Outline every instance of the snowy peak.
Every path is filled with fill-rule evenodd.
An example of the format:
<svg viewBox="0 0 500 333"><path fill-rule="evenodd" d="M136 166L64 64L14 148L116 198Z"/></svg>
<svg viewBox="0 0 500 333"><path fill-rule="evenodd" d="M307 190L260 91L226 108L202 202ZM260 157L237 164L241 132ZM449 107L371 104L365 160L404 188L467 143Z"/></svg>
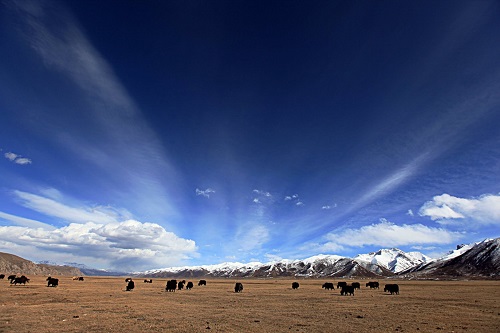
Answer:
<svg viewBox="0 0 500 333"><path fill-rule="evenodd" d="M500 238L495 239L488 239L481 242L475 243L469 245L459 246L448 254L436 260L434 260L426 264L417 266L403 272L404 275L409 276L423 278L437 278L446 277L444 278L473 277L492 278L496 279L500 278Z"/></svg>
<svg viewBox="0 0 500 333"><path fill-rule="evenodd" d="M361 254L353 258L349 258L335 255L318 255L300 260L282 260L265 263L256 262L246 263L230 262L213 265L175 267L132 273L139 276L171 278L182 277L229 277L233 278L246 277L262 278L279 277L321 277L344 278L352 277L367 278L377 278L390 277L396 275L411 277L442 277L473 276L500 277L500 237L469 245L461 245L444 257L434 260L419 252L405 252L397 248L385 249L366 254Z"/></svg>
<svg viewBox="0 0 500 333"><path fill-rule="evenodd" d="M361 263L352 259L336 255L319 255L300 260L283 260L264 263L255 262L246 264L238 263L226 263L215 265L184 267L175 267L149 271L134 274L155 277L198 277L202 276L219 277L282 277L286 276L301 277L348 277L355 276L371 278L391 276L395 274L385 268L378 265L364 262Z"/></svg>
<svg viewBox="0 0 500 333"><path fill-rule="evenodd" d="M372 264L379 265L389 270L394 273L398 273L402 271L427 262L432 259L419 252L405 252L401 250L396 248L391 249L382 249L376 252L372 252L367 254L361 254L355 257L355 260L367 262Z"/></svg>

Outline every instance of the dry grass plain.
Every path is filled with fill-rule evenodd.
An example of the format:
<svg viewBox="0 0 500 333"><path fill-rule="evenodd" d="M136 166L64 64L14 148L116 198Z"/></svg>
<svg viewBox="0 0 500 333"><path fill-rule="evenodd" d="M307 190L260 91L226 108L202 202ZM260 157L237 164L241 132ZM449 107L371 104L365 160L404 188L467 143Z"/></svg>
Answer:
<svg viewBox="0 0 500 333"><path fill-rule="evenodd" d="M331 279L290 280L286 279L207 279L207 286L198 287L196 279L194 289L169 293L164 290L166 279L154 279L152 284L143 283L143 279L135 278L136 288L131 292L126 292L124 278L108 277L85 277L85 281L74 281L69 277L59 277L59 287L47 287L44 277L36 276L25 286L13 286L6 280L0 280L0 332L125 332L129 333L142 332L357 332L500 332L500 281L397 281L401 290L400 295L388 295L381 290L371 290L363 286L366 281L359 280L363 287L353 296L340 296L339 290L325 291L320 286L325 282L338 282ZM245 287L242 293L234 293L234 281L241 281ZM295 291L291 289L291 281L299 281L301 287ZM379 280L382 286L387 281Z"/></svg>

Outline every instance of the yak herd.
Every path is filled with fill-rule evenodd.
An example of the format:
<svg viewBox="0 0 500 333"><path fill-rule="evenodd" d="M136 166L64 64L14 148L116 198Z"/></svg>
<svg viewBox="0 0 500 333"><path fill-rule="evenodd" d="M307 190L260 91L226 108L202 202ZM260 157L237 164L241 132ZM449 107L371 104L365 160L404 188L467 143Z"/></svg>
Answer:
<svg viewBox="0 0 500 333"><path fill-rule="evenodd" d="M194 287L193 282L189 281L186 284L186 280L178 281L174 279L167 281L165 288L166 292L173 292L184 289L189 290ZM354 296L355 289L360 289L362 285L358 282L352 282L349 286L346 281L337 282L337 289L340 289L340 294L344 296L349 295ZM23 275L19 277L15 275L11 275L7 278L12 285L23 284L29 283L30 279ZM390 293L391 295L395 294L399 294L399 284L385 284L384 291ZM57 287L59 284L59 279L50 277L46 279L47 283L47 287ZM131 291L135 288L135 284L132 278L126 278L125 281L127 283L125 291ZM375 281L366 282L366 287L373 289L379 289L379 282ZM328 290L334 290L335 288L334 284L330 282L325 282L322 286L323 289ZM243 284L239 282L236 282L234 288L235 293L239 293L243 291ZM299 282L292 282L292 289L299 289ZM197 286L206 286L206 280L200 280ZM73 280L84 281L84 277L73 277ZM145 278L144 283L153 283L152 279L146 280ZM4 279L5 275L0 273L0 279Z"/></svg>

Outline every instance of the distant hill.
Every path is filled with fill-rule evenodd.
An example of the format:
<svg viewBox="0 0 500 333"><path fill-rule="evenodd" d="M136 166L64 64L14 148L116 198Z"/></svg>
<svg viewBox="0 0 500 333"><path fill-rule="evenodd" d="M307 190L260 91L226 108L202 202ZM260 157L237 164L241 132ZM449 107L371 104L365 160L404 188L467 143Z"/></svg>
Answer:
<svg viewBox="0 0 500 333"><path fill-rule="evenodd" d="M8 275L12 274L21 275L45 275L43 276L54 275L79 276L84 274L77 268L69 266L62 266L46 264L37 264L33 262L11 254L0 252L0 273Z"/></svg>

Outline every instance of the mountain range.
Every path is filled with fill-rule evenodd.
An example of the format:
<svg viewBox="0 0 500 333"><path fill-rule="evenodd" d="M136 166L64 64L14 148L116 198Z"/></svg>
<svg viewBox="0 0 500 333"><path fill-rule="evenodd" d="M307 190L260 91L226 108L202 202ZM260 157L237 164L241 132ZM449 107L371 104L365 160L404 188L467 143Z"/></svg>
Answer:
<svg viewBox="0 0 500 333"><path fill-rule="evenodd" d="M461 278L481 278L500 279L500 238L488 239L478 243L457 245L456 249L437 259L432 259L419 252L405 252L397 248L385 249L366 254L361 254L351 258L334 255L319 255L300 260L282 260L265 263L256 262L246 263L230 262L212 265L173 267L132 273L93 269L77 263L67 263L60 265L46 261L38 263L34 263L30 261L8 253L0 253L0 273L15 274L48 275L65 275L122 276L129 275L156 278L196 278L200 277L241 278L247 277L262 278L294 277L299 278L319 278L323 277L344 278L354 277L363 278L379 278L394 277L429 279L444 278L448 279Z"/></svg>
<svg viewBox="0 0 500 333"><path fill-rule="evenodd" d="M366 254L361 254L353 258L348 258L335 255L319 255L301 260L283 260L266 263L255 262L249 263L225 263L213 265L174 267L133 273L138 276L171 278L178 277L252 277L256 278L285 277L309 277L313 278L326 277L350 277L373 278L393 277L422 278L500 278L500 237L468 245L459 245L456 250L451 251L443 257L436 259L432 259L419 252L405 252L397 248L385 249Z"/></svg>

